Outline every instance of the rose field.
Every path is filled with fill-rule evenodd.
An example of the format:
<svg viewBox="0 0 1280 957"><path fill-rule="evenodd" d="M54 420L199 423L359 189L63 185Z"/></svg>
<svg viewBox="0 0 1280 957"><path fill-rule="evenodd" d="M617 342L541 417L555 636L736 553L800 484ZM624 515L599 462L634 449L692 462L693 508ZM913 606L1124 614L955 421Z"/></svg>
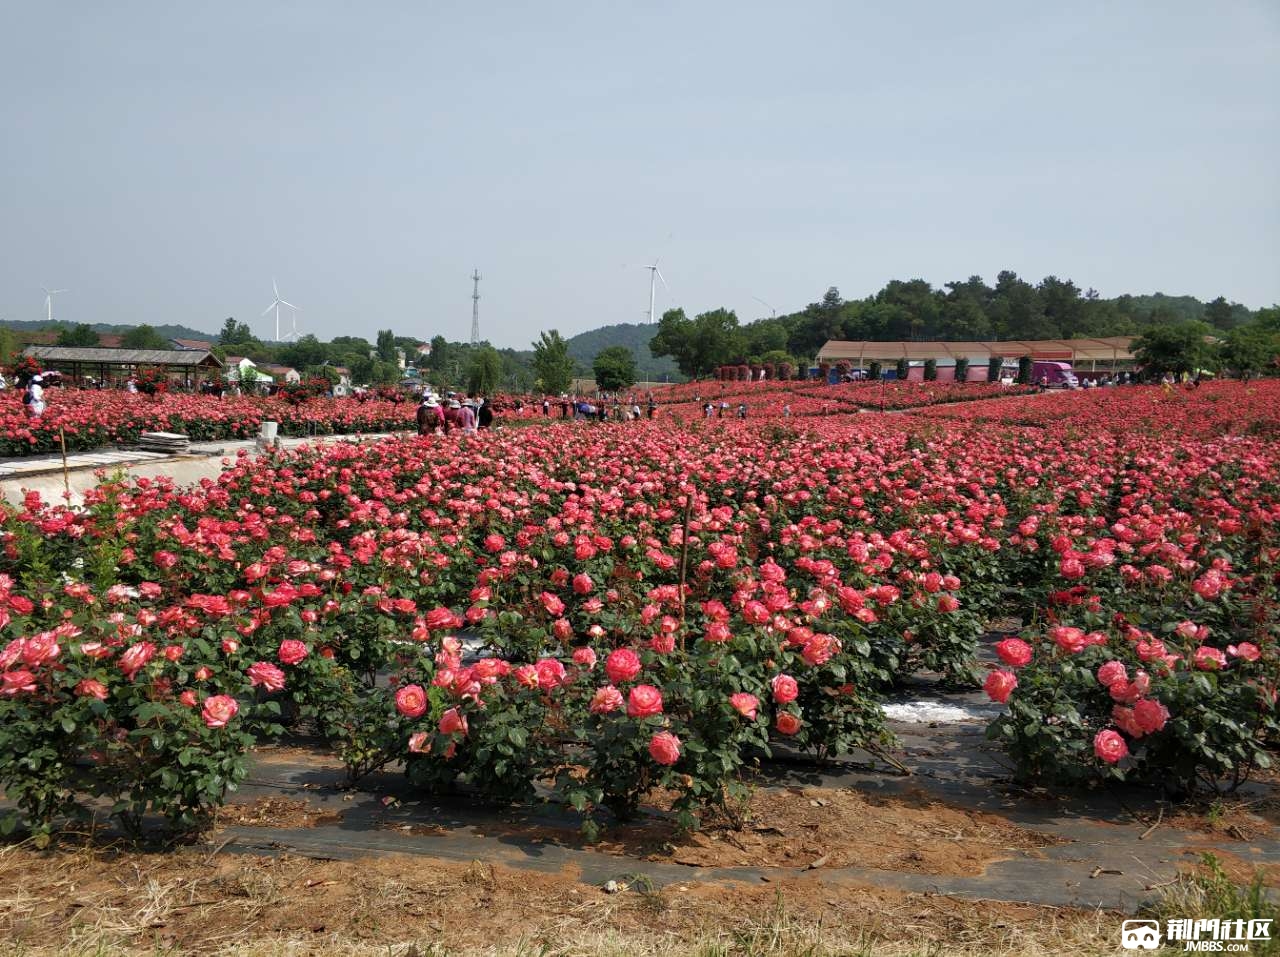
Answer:
<svg viewBox="0 0 1280 957"><path fill-rule="evenodd" d="M1280 380L1032 395L983 383L691 383L660 393L656 420L600 424L549 419L472 435L316 443L230 461L220 475L184 487L162 479L106 479L75 509L34 495L0 513L0 829L0 929L24 947L219 952L375 952L629 953L1114 952L1121 916L1216 905L1256 879L1251 915L1270 914L1266 888L1280 881L1271 760L1280 741ZM59 430L86 449L158 428L211 438L252 436L266 417L293 436L405 430L413 407L380 401L225 399L64 393L34 427L7 395L0 413L10 453L57 448ZM922 702L963 716L903 723ZM725 418L702 419L702 402L730 402ZM259 855L216 854L230 843Z"/></svg>

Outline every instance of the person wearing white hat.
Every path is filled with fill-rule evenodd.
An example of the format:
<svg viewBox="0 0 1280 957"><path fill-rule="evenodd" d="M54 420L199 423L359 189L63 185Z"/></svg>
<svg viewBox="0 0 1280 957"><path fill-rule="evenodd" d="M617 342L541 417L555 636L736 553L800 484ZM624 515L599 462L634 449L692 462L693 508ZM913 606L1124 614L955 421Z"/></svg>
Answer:
<svg viewBox="0 0 1280 957"><path fill-rule="evenodd" d="M43 377L38 374L31 378L24 396L24 404L29 417L36 418L41 417L45 409L45 404L43 384Z"/></svg>

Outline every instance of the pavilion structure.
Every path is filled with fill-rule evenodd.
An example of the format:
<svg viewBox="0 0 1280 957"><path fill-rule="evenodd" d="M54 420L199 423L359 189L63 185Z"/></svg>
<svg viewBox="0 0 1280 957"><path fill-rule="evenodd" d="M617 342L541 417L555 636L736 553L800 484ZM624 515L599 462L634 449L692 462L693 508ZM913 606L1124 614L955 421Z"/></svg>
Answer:
<svg viewBox="0 0 1280 957"><path fill-rule="evenodd" d="M188 389L196 388L202 380L221 375L224 364L212 351L186 350L152 350L48 346L34 345L26 348L22 354L38 359L44 368L58 371L78 383L90 376L103 382L135 376L141 368L159 368L171 382L181 383Z"/></svg>

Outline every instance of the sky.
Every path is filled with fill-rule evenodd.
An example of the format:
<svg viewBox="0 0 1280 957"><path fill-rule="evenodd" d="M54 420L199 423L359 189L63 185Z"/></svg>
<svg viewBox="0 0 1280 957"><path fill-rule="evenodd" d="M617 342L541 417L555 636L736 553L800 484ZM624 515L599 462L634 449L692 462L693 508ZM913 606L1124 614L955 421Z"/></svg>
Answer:
<svg viewBox="0 0 1280 957"><path fill-rule="evenodd" d="M650 261L661 258L656 310L733 308L742 321L801 308L835 285L847 299L872 294L892 278L944 282L1011 269L1033 282L1054 274L1108 296L1159 291L1269 306L1280 297L1280 2L1156 0L1130 3L910 2L485 3L420 2L0 2L0 320L43 319L45 287L59 287L54 318L75 322L183 324L214 333L232 315L269 339L273 276L297 312L299 334L367 336L389 326L404 336L469 338L473 268L481 271L480 332L496 345L524 348L545 328L569 335L606 324L648 321Z"/></svg>

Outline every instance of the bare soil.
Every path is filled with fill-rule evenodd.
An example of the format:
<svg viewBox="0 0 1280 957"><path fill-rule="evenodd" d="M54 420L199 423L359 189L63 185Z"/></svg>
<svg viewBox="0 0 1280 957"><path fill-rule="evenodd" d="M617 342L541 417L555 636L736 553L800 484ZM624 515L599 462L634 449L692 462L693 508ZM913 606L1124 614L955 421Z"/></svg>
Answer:
<svg viewBox="0 0 1280 957"><path fill-rule="evenodd" d="M703 867L799 868L809 870L850 866L941 875L979 875L992 863L1062 842L1058 838L1015 825L995 815L948 806L919 792L886 799L847 789L788 788L755 791L745 810L742 829L707 820L699 831L683 834L669 821L653 818L607 829L593 848L610 854ZM520 837L525 840L579 847L587 845L577 831L536 826L496 824L481 829L486 834Z"/></svg>
<svg viewBox="0 0 1280 957"><path fill-rule="evenodd" d="M911 894L846 883L824 883L818 874L791 876L767 885L677 885L654 891L636 887L614 894L579 882L573 872L545 873L410 857L378 857L349 862L213 854L192 849L154 855L86 847L37 852L23 845L0 849L0 938L25 953L106 952L162 949L167 953L372 953L396 945L399 953L584 953L673 954L718 943L717 953L840 954L857 942L905 951L946 941L947 953L1104 953L1112 949L1119 915Z"/></svg>
<svg viewBox="0 0 1280 957"><path fill-rule="evenodd" d="M219 826L237 825L242 826L299 829L339 823L343 818L340 813L319 810L310 806L305 801L280 798L260 798L254 801L245 803L228 803L218 811L217 822Z"/></svg>

